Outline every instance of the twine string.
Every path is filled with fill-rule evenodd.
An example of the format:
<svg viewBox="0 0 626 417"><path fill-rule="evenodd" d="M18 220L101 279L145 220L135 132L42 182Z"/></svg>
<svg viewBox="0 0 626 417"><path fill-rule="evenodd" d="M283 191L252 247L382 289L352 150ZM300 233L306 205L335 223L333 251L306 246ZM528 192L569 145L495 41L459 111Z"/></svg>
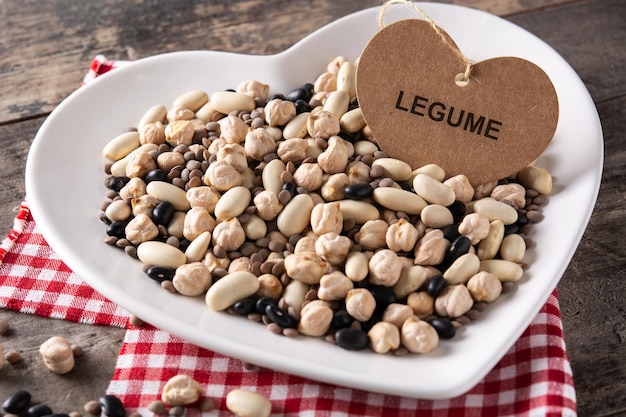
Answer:
<svg viewBox="0 0 626 417"><path fill-rule="evenodd" d="M385 27L384 20L384 16L388 8L393 4L404 4L411 8L428 22L436 33L438 34L444 44L452 50L466 68L463 74L463 81L468 83L472 70L473 62L466 57L456 45L450 43L449 39L438 25L420 8L413 2L409 0L387 0L383 5L378 16L378 23L381 30Z"/></svg>

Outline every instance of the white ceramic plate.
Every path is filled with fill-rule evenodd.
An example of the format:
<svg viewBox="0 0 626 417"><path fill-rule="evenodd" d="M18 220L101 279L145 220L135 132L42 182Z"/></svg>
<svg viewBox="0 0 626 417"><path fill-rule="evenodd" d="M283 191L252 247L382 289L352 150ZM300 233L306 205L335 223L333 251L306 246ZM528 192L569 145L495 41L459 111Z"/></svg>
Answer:
<svg viewBox="0 0 626 417"><path fill-rule="evenodd" d="M553 49L526 31L493 15L467 8L438 4L419 5L454 38L465 54L476 61L506 54L525 58L541 66L551 78L559 95L560 115L556 137L537 163L554 173L554 193L544 211L546 219L535 228L532 237L538 245L527 253L528 268L518 290L501 298L453 340L444 342L431 354L400 357L363 352L350 352L310 337L288 338L274 335L257 323L209 310L201 300L172 295L142 274L139 262L104 244L105 228L98 218L98 206L104 195L101 149L108 141L131 125L135 127L145 110L157 103L169 106L178 95L196 88L211 92L231 87L252 78L270 84L272 92L287 92L305 82L312 82L332 58L340 54L354 60L377 29L378 8L368 9L342 18L309 36L285 52L271 56L247 56L208 51L180 52L147 58L107 74L72 94L50 115L37 134L29 154L26 171L27 197L38 226L51 246L69 266L100 293L154 325L201 346L266 367L335 384L377 392L421 398L446 398L463 394L481 380L514 343L539 310L559 280L572 257L590 217L600 183L603 152L601 126L591 97L573 70ZM415 18L416 14L405 6L392 6L385 17L387 24L401 18Z"/></svg>

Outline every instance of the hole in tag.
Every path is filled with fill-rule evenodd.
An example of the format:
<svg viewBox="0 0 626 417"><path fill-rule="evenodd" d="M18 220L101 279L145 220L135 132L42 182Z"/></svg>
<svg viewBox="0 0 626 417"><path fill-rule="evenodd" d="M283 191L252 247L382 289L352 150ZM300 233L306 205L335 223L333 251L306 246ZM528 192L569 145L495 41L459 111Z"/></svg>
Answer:
<svg viewBox="0 0 626 417"><path fill-rule="evenodd" d="M458 86L463 87L469 84L469 78L466 78L465 74L464 73L460 73L455 76L454 80L457 85Z"/></svg>

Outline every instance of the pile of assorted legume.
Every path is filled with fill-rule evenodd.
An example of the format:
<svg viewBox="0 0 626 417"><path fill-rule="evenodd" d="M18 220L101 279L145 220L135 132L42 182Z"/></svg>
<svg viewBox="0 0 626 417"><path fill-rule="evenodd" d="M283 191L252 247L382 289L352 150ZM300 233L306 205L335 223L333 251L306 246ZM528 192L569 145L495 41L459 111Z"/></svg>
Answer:
<svg viewBox="0 0 626 417"><path fill-rule="evenodd" d="M478 316L483 309L523 277L523 258L529 241L524 237L530 225L543 219L540 210L552 188L552 178L546 169L530 165L511 178L473 187L464 175L449 176L434 163L414 170L407 163L389 157L378 148L358 106L355 90L355 64L337 56L316 80L284 95L270 95L270 86L258 81L245 81L234 90L215 92L191 91L179 97L169 108L159 104L148 110L136 127L111 140L104 149L107 195L101 207L109 244L118 246L145 264L145 273L168 290L188 296L203 296L210 309L238 314L263 323L275 334L322 337L346 349L371 349L379 353L425 353L435 348L440 339L452 338L461 325Z"/></svg>

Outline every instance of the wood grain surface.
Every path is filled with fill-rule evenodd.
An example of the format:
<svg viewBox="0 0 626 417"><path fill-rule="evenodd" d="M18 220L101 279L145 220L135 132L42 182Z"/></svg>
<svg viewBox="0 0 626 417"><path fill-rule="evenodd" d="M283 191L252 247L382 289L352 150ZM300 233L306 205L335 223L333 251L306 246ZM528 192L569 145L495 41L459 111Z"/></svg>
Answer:
<svg viewBox="0 0 626 417"><path fill-rule="evenodd" d="M46 0L0 0L0 232L5 235L11 228L16 208L24 198L24 168L30 143L47 115L68 95L79 86L93 57L101 53L112 59L135 59L170 51L208 49L253 54L272 54L284 50L311 32L336 19L363 8L380 5L380 0L314 0L305 2L282 0L203 1L180 0L174 3L166 0ZM596 105L603 127L605 146L604 172L596 207L581 243L558 287L567 347L575 379L580 416L601 416L626 415L626 227L624 198L626 190L626 133L626 2L619 0L465 0L448 2L484 10L502 16L543 39L567 60L586 85ZM6 364L0 371L0 402L19 387L28 388L36 401L46 402L59 412L81 411L85 402L103 395L113 372L124 330L71 323L0 310L0 318L9 322L13 330L0 338L4 351L20 350L24 361L16 366ZM47 371L37 356L39 345L53 334L60 334L83 347L85 353L75 371L68 376L59 377Z"/></svg>

